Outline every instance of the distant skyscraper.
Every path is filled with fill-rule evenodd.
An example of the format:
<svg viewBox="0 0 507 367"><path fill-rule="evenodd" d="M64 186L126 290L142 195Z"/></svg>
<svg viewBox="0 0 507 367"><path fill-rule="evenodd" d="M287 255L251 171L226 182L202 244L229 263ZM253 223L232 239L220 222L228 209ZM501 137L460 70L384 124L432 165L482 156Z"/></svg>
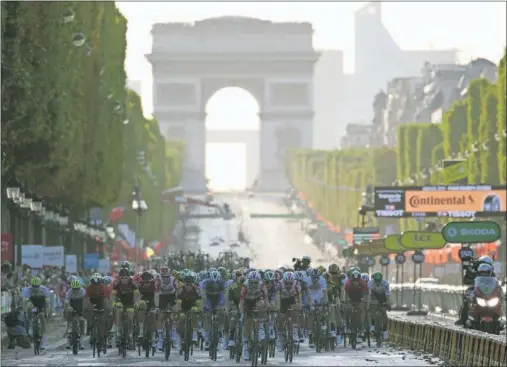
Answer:
<svg viewBox="0 0 507 367"><path fill-rule="evenodd" d="M140 96L142 95L142 85L141 81L135 80L128 80L128 87L134 91Z"/></svg>

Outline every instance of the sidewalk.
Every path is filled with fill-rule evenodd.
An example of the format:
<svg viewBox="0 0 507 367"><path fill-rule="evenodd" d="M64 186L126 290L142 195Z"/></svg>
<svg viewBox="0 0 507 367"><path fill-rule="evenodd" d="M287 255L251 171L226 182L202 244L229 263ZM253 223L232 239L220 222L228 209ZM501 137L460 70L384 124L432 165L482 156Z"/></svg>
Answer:
<svg viewBox="0 0 507 367"><path fill-rule="evenodd" d="M66 321L60 316L56 316L48 323L46 332L47 346L45 352L57 349L63 347L66 341L64 335L66 328ZM24 349L18 346L13 350L7 349L8 343L7 337L3 337L1 343L1 349L2 359L7 359L32 357L34 355L32 343L32 347L28 349Z"/></svg>

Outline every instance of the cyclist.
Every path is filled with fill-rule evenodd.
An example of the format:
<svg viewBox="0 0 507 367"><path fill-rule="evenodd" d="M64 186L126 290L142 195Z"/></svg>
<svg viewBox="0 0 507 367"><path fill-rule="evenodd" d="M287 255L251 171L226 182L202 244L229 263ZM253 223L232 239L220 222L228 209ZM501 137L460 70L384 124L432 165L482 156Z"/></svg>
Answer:
<svg viewBox="0 0 507 367"><path fill-rule="evenodd" d="M67 324L67 349L70 349L70 327L75 312L79 316L80 340L85 332L84 327L85 323L84 314L84 304L85 290L83 289L81 281L77 279L71 280L71 288L67 292L64 307L64 312L66 316ZM84 348L80 341L80 349L84 349Z"/></svg>
<svg viewBox="0 0 507 367"><path fill-rule="evenodd" d="M248 342L253 324L253 311L263 311L266 307L266 302L267 296L265 288L262 283L262 279L260 273L255 270L251 270L248 274L245 282L242 286L240 298L239 308L243 321L243 350L242 352L244 360L249 360L248 346ZM259 332L260 336L259 339L263 339L264 334L262 323L259 327Z"/></svg>
<svg viewBox="0 0 507 367"><path fill-rule="evenodd" d="M204 280L201 284L201 288L202 304L201 303L202 311L205 313L203 323L206 350L209 350L209 331L211 327L211 317L212 311L216 311L217 315L219 330L223 330L225 318L225 284L221 277L220 273L215 269L214 270L210 270L209 279ZM220 339L220 344L224 343ZM223 336L220 336L222 340Z"/></svg>
<svg viewBox="0 0 507 367"><path fill-rule="evenodd" d="M315 306L318 305L327 305L328 303L327 285L325 280L318 269L309 269L307 278L306 282L308 291L308 304L310 307L311 312L308 314L307 323L312 328ZM310 330L309 335L309 347L314 349L315 345L313 338L313 331Z"/></svg>
<svg viewBox="0 0 507 367"><path fill-rule="evenodd" d="M95 274L90 278L90 285L86 288L85 292L85 296L86 306L90 305L92 307L87 307L87 310L91 312L94 307L97 310L104 310L109 309L108 301L110 296L110 290L104 282L105 278L100 277ZM99 314L99 323L106 323L106 320L103 318L104 314ZM88 318L89 322L92 318Z"/></svg>
<svg viewBox="0 0 507 367"><path fill-rule="evenodd" d="M163 265L160 270L161 275L160 286L158 303L160 311L167 310L171 311L173 310L177 300L177 290L178 288L177 281L174 276L172 276L168 267ZM161 312L159 313L158 322L157 334L158 336L157 349L161 350L163 346L163 341L164 325L168 314Z"/></svg>
<svg viewBox="0 0 507 367"><path fill-rule="evenodd" d="M390 301L390 296L391 294L389 284L387 280L383 279L383 275L379 272L372 273L372 277L368 284L369 292L369 297L370 301L369 312L371 323L371 327L370 328L372 332L375 331L375 317L377 308L381 307L382 316L383 320L382 322L383 328L383 338L386 339L388 338L388 334L387 325L388 327L387 310L391 310Z"/></svg>
<svg viewBox="0 0 507 367"><path fill-rule="evenodd" d="M281 282L276 280L276 274L271 270L266 270L263 275L264 285L265 285L267 298L268 310L271 314L272 319L269 320L268 327L268 338L274 340L275 338L275 333L273 320L276 315L275 314L279 309L279 305L280 301L279 297L282 286Z"/></svg>
<svg viewBox="0 0 507 367"><path fill-rule="evenodd" d="M189 312L193 313L191 318L192 336L192 340L197 346L197 336L198 321L197 312L199 311L201 294L199 286L197 284L197 277L195 273L189 271L181 280L183 285L178 289L177 298L177 306L181 312L178 325L178 332L175 336L175 349L181 349L181 335L185 335L185 314Z"/></svg>
<svg viewBox="0 0 507 367"><path fill-rule="evenodd" d="M364 306L363 301L368 291L368 286L365 282L361 277L361 273L355 269L351 275L344 287L347 298L351 305L356 304L359 315L358 317L359 321L358 330L362 330L361 325L364 325ZM347 309L347 320L352 320L352 316L351 312L352 308L351 307ZM360 342L359 336L357 341Z"/></svg>
<svg viewBox="0 0 507 367"><path fill-rule="evenodd" d="M144 271L141 276L141 281L139 285L140 300L138 304L138 310L137 314L139 326L139 337L143 338L145 334L144 329L147 313L149 310L150 312L148 316L154 321L156 320L155 316L152 312L157 310L156 298L155 295L158 290L158 285L153 271ZM151 329L147 331L147 335L153 336L155 326L155 322L149 323ZM157 338L153 338L153 347L157 347Z"/></svg>
<svg viewBox="0 0 507 367"><path fill-rule="evenodd" d="M335 262L328 267L328 272L332 286L332 290L334 309L334 315L336 324L337 344L341 344L342 340L342 334L341 336L342 326L342 311L341 313L342 301L343 284L342 277L343 273L340 272L339 266Z"/></svg>
<svg viewBox="0 0 507 367"><path fill-rule="evenodd" d="M277 349L281 352L286 342L284 331L284 325L289 315L292 320L293 327L292 336L294 342L298 342L300 338L299 334L300 330L299 323L299 313L301 309L302 302L301 295L301 286L299 281L297 281L296 276L294 272L287 272L283 274L282 285L279 292L279 308L280 312L278 320L277 330L279 331L279 337L277 341Z"/></svg>
<svg viewBox="0 0 507 367"><path fill-rule="evenodd" d="M134 315L134 307L140 297L140 294L137 286L129 275L130 271L123 267L119 272L117 280L113 283L111 295L111 299L115 308L116 343L119 343L121 339L121 335L123 310L126 309L127 313L128 321L127 323L128 331L127 335L130 335L130 331L132 330Z"/></svg>
<svg viewBox="0 0 507 367"><path fill-rule="evenodd" d="M239 316L239 307L241 292L242 285L246 279L243 275L243 271L237 270L235 273L235 278L234 283L229 286L227 293L226 307L227 311L229 324L228 327L229 331L228 340L228 347L235 347L235 339Z"/></svg>
<svg viewBox="0 0 507 367"><path fill-rule="evenodd" d="M38 315L40 322L41 329L40 331L42 336L41 341L40 349L44 351L46 344L45 330L46 328L46 313L49 308L50 291L46 287L41 285L41 279L37 277L33 277L31 280L31 286L23 288L21 295L23 300L23 308L28 316L28 320L32 320L34 309L37 309Z"/></svg>
<svg viewBox="0 0 507 367"><path fill-rule="evenodd" d="M337 314L336 310L339 309L340 302L337 293L335 285L332 280L331 276L326 270L323 275L326 282L327 287L327 291L329 306L329 321L331 332L331 336L338 341L337 335L338 335L337 331L337 327L336 314Z"/></svg>

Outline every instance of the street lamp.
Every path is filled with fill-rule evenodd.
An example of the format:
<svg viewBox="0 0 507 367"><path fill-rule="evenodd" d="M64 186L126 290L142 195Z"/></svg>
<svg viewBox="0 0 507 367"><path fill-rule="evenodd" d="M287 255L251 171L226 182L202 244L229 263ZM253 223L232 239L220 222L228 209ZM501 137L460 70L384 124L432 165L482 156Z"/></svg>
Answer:
<svg viewBox="0 0 507 367"><path fill-rule="evenodd" d="M76 33L73 38L73 44L77 47L81 47L83 46L85 42L85 38L83 34L81 33Z"/></svg>
<svg viewBox="0 0 507 367"><path fill-rule="evenodd" d="M145 201L141 199L140 187L137 185L135 185L133 191L132 209L137 215L136 227L135 234L135 254L136 266L138 265L139 261L140 238L139 234L140 228L140 223L141 217L148 207Z"/></svg>
<svg viewBox="0 0 507 367"><path fill-rule="evenodd" d="M69 23L73 21L74 19L74 12L70 9L68 9L68 10L64 12L63 17L64 23Z"/></svg>

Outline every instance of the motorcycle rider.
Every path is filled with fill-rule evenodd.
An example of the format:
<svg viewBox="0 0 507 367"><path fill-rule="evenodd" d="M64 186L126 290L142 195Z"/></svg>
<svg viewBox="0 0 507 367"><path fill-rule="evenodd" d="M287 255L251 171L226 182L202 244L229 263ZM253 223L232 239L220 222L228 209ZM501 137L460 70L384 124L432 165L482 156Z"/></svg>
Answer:
<svg viewBox="0 0 507 367"><path fill-rule="evenodd" d="M473 261L470 266L466 268L464 276L463 283L468 286L467 290L465 292L463 302L459 314L459 319L454 323L457 325L464 325L468 317L469 303L473 298L474 294L474 281L477 275L479 268L484 264L488 265L491 270L491 275L496 277L493 271L493 260L488 256L485 255L480 257L477 261ZM483 266L482 269L486 269Z"/></svg>

